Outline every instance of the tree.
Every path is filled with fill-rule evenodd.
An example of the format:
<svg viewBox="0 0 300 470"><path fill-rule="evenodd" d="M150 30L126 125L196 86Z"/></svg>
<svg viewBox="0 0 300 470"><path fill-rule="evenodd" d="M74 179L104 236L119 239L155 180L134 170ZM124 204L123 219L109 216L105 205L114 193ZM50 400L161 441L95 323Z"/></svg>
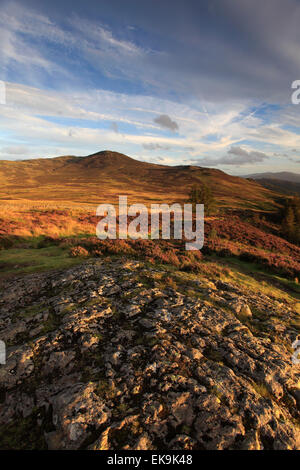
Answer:
<svg viewBox="0 0 300 470"><path fill-rule="evenodd" d="M204 184L196 184L192 186L190 190L188 202L192 203L194 207L197 204L204 204L204 210L206 215L210 215L215 212L215 200L212 193L211 188Z"/></svg>
<svg viewBox="0 0 300 470"><path fill-rule="evenodd" d="M296 226L295 223L295 215L292 206L287 207L287 211L282 223L282 228L283 232L287 235L289 239L294 239Z"/></svg>
<svg viewBox="0 0 300 470"><path fill-rule="evenodd" d="M287 199L285 206L283 210L281 226L281 231L290 241L298 243L300 240L300 198L298 196L291 198Z"/></svg>

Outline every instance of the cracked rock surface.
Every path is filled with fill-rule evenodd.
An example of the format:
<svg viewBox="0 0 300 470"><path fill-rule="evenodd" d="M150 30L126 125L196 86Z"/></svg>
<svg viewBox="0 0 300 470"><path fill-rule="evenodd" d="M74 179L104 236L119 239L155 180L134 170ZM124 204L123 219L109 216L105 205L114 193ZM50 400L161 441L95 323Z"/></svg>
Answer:
<svg viewBox="0 0 300 470"><path fill-rule="evenodd" d="M144 275L151 277L151 271L138 261L89 262L60 273L34 274L5 283L1 292L0 309L0 338L7 343L7 364L0 366L0 448L21 448L81 449L300 449L299 411L300 407L300 368L292 363L290 345L298 334L287 321L271 321L274 316L292 318L296 315L287 304L281 304L262 294L255 294L229 283L202 281L194 285L199 296L191 296L170 287L160 288L140 282ZM281 343L272 341L269 333L280 335ZM260 319L252 314L259 308L265 314Z"/></svg>

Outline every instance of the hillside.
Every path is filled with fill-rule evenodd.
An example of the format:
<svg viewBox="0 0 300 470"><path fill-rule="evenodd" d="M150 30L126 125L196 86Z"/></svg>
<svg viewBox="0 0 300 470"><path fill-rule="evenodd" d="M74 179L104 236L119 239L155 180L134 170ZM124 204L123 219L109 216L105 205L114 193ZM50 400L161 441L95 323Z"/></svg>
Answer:
<svg viewBox="0 0 300 470"><path fill-rule="evenodd" d="M256 181L260 184L265 188L275 192L287 195L296 195L300 194L300 174L289 172L279 172L275 173L269 172L264 173L260 173L244 176L250 181Z"/></svg>
<svg viewBox="0 0 300 470"><path fill-rule="evenodd" d="M285 180L275 179L261 178L257 180L262 186L270 190L277 192L279 192L286 195L300 195L300 182L294 182Z"/></svg>
<svg viewBox="0 0 300 470"><path fill-rule="evenodd" d="M1 196L0 234L0 337L6 346L6 363L0 366L0 449L188 450L237 450L300 449L300 368L292 360L295 340L299 338L300 292L300 247L283 238L275 213L267 214L267 209L275 211L280 195L265 188L258 182L228 175L219 170L187 166L164 166L138 161L119 153L104 151L85 157L70 156L13 162L0 162ZM219 207L239 208L230 214L221 210L205 219L205 241L201 251L186 251L184 240L99 240L94 233L99 219L95 213L95 204L102 202L114 202L119 194L129 194L131 202L186 201L189 185L201 180L211 187Z"/></svg>
<svg viewBox="0 0 300 470"><path fill-rule="evenodd" d="M66 156L62 157L17 161L0 161L0 199L5 200L10 199L14 200L27 199L35 201L47 200L56 201L66 201L97 204L103 202L114 202L119 194L128 194L130 202L141 201L159 201L170 202L186 200L189 188L193 184L200 181L210 185L219 204L234 207L272 209L276 205L274 193L253 181L246 181L241 178L229 175L220 170L204 168L193 166L167 166L138 161L119 153L107 151L103 151L84 157Z"/></svg>

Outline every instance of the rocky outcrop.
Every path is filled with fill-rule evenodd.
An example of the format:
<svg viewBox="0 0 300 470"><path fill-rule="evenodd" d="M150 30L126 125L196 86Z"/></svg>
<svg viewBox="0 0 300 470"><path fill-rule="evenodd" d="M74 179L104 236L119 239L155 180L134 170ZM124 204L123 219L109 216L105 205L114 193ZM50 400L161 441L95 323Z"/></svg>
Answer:
<svg viewBox="0 0 300 470"><path fill-rule="evenodd" d="M16 429L23 430L21 448L81 449L300 449L299 407L300 373L299 366L292 364L290 346L297 333L292 321L297 315L287 303L278 304L266 295L252 293L232 284L202 280L194 283L195 296L169 288L160 288L142 280L151 278L151 271L137 261L89 262L62 273L36 274L5 283L1 293L0 338L7 343L7 364L0 366L0 444L4 449L20 447L12 437Z"/></svg>

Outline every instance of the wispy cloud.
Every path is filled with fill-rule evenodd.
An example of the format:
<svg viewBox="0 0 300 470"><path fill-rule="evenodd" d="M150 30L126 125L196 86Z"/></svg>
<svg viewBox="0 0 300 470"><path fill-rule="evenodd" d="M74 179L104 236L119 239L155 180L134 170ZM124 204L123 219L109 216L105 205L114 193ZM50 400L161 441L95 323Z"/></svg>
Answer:
<svg viewBox="0 0 300 470"><path fill-rule="evenodd" d="M278 126L265 126L263 120L255 117L255 128L253 122L243 118L248 109L238 105L236 109L213 106L210 110L210 120L193 105L182 105L166 100L96 90L92 92L55 92L7 83L7 105L0 108L0 120L1 128L6 130L10 137L7 144L17 146L25 143L35 149L30 155L37 156L35 150L39 146L44 147L45 141L49 148L53 147L53 155L58 148L63 154L93 151L105 147L125 151L134 156L139 157L142 149L148 153L142 155L152 161L158 155L170 159L170 150L172 150L174 165L185 159L195 160L201 165L240 167L245 164L259 164L265 160L261 158L262 150L250 150L250 144L242 147L238 145L244 140L251 141L253 146L265 146L268 155L279 154L275 157L282 160L287 151L293 156L295 147L300 147L300 136L288 130L282 129ZM159 116L162 109L175 118L178 125L177 135L172 131L153 122L153 113ZM273 146L275 137L281 143L280 152L274 152ZM227 150L229 155L224 156Z"/></svg>

